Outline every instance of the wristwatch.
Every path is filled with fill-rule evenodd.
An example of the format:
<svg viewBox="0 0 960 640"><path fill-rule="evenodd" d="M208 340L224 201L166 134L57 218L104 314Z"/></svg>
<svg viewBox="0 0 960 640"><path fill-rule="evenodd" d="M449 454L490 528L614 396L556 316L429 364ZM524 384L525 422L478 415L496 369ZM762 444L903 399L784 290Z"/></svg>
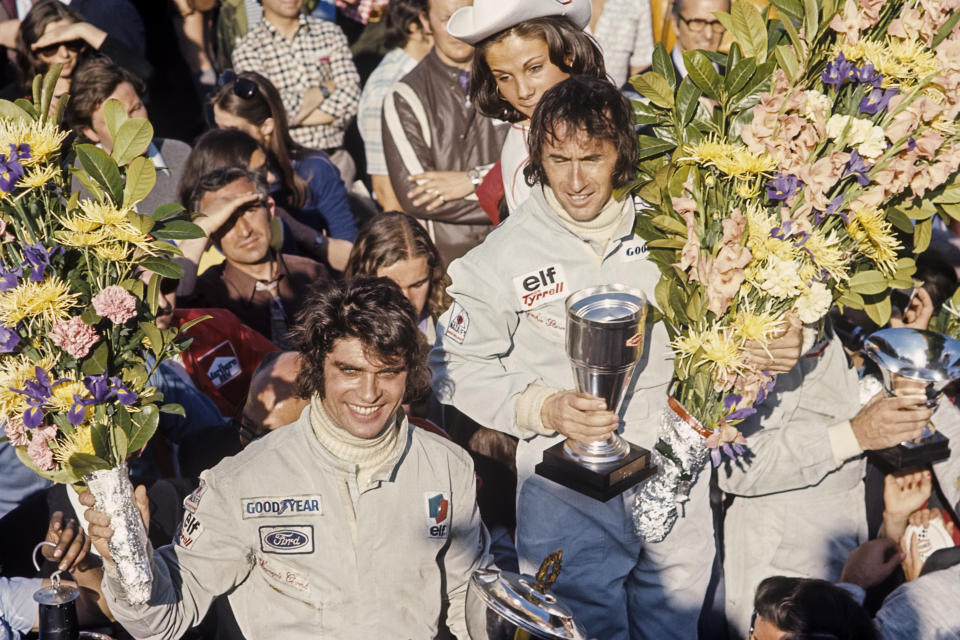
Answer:
<svg viewBox="0 0 960 640"><path fill-rule="evenodd" d="M324 264L327 264L328 258L328 244L327 237L322 234L318 234L315 238L312 248L312 253L316 260Z"/></svg>
<svg viewBox="0 0 960 640"><path fill-rule="evenodd" d="M472 183L475 189L480 186L481 180L481 176L480 172L478 168L474 167L467 171L467 176Z"/></svg>

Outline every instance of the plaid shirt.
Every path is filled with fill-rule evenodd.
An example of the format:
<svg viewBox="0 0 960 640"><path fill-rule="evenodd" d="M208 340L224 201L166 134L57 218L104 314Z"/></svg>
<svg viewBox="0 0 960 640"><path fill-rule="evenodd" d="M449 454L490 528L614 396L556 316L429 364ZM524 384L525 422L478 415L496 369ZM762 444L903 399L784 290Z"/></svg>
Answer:
<svg viewBox="0 0 960 640"><path fill-rule="evenodd" d="M397 48L387 53L369 77L365 85L360 99L357 124L364 143L368 175L388 175L382 139L382 118L384 98L392 85L403 77L416 66L417 62L402 49Z"/></svg>
<svg viewBox="0 0 960 640"><path fill-rule="evenodd" d="M292 119L299 111L305 92L323 82L332 80L338 89L320 104L319 109L337 118L332 124L291 127L290 132L295 142L310 148L323 150L342 146L344 133L352 118L356 115L360 93L360 80L345 36L337 25L314 17L301 15L299 27L289 41L266 19L260 21L237 44L232 55L233 66L238 71L250 70L258 72L270 79L280 93L288 118Z"/></svg>
<svg viewBox="0 0 960 640"><path fill-rule="evenodd" d="M630 67L646 67L650 65L654 46L650 3L645 0L607 0L593 34L603 50L606 71L618 87L624 84L628 78Z"/></svg>

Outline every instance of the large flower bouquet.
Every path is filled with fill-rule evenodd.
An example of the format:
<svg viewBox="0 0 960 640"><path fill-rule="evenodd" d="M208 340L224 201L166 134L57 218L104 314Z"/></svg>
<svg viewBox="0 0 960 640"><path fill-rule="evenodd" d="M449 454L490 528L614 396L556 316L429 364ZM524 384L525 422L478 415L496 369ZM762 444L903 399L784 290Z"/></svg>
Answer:
<svg viewBox="0 0 960 640"><path fill-rule="evenodd" d="M155 324L160 277L180 278L183 270L168 258L180 252L169 240L196 236L203 232L190 222L171 219L183 210L177 205L166 205L148 215L135 209L156 184L155 164L144 156L154 132L146 119L128 119L123 106L114 100L105 105L106 122L115 143L111 155L91 144L75 144L71 153L62 153L67 134L58 125L66 97L56 115L49 115L58 68L34 82L34 101L0 102L0 151L0 205L0 225L4 234L0 246L0 419L21 460L41 475L57 482L74 483L93 471L118 467L145 445L158 426L159 411L183 412L177 405L159 405L163 398L147 381L154 367L186 346L175 329L161 331ZM87 193L71 192L71 174L83 184ZM153 273L146 285L139 275L144 271Z"/></svg>
<svg viewBox="0 0 960 640"><path fill-rule="evenodd" d="M680 76L662 45L654 52L653 70L630 80L645 100L635 103L637 123L644 126L635 190L650 208L638 217L637 227L662 275L655 294L676 355L672 408L693 421L711 448L714 464L740 453L744 440L735 427L772 388L773 377L746 355L748 346L764 348L792 322L815 326L834 305L862 309L880 326L890 318L890 289L911 287L915 266L900 237L912 235L913 250L924 251L930 239L932 216L960 219L960 185L955 181L960 159L960 34L956 27L960 13L935 0L921 2L848 0L840 7L831 0L772 0L773 7L762 12L746 0L734 0L730 12L716 15L734 39L727 55L692 50L682 53L687 75ZM656 450L680 471L677 482L689 481L697 463L662 435Z"/></svg>

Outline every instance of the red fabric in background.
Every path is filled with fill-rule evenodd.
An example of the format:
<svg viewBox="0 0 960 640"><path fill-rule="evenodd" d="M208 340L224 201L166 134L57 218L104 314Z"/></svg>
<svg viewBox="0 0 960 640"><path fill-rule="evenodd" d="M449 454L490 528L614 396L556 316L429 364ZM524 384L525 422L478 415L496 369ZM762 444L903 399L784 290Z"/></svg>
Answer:
<svg viewBox="0 0 960 640"><path fill-rule="evenodd" d="M194 340L188 349L181 354L183 364L195 385L215 403L224 416L233 416L246 397L252 375L264 356L279 349L263 335L244 324L229 310L217 308L196 308L192 309L176 309L172 325L179 327L191 320L207 315L213 316L193 326L185 334Z"/></svg>
<svg viewBox="0 0 960 640"><path fill-rule="evenodd" d="M499 209L499 201L506 196L502 177L501 162L498 160L486 175L476 190L476 194L479 204L484 211L495 225L500 224Z"/></svg>

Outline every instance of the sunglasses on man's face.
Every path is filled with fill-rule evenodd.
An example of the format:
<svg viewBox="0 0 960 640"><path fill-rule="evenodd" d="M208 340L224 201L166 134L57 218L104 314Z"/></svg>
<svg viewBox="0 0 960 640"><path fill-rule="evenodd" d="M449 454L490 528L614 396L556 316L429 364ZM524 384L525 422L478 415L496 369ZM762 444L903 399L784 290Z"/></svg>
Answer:
<svg viewBox="0 0 960 640"><path fill-rule="evenodd" d="M254 96L258 90L256 83L251 79L238 76L233 70L227 69L220 73L218 80L218 87L223 87L232 84L232 90L235 95L243 99L248 99Z"/></svg>
<svg viewBox="0 0 960 640"><path fill-rule="evenodd" d="M78 39L65 42L61 42L45 46L34 50L36 54L47 57L50 57L58 53L60 47L65 47L69 52L78 53L87 45L83 40Z"/></svg>

